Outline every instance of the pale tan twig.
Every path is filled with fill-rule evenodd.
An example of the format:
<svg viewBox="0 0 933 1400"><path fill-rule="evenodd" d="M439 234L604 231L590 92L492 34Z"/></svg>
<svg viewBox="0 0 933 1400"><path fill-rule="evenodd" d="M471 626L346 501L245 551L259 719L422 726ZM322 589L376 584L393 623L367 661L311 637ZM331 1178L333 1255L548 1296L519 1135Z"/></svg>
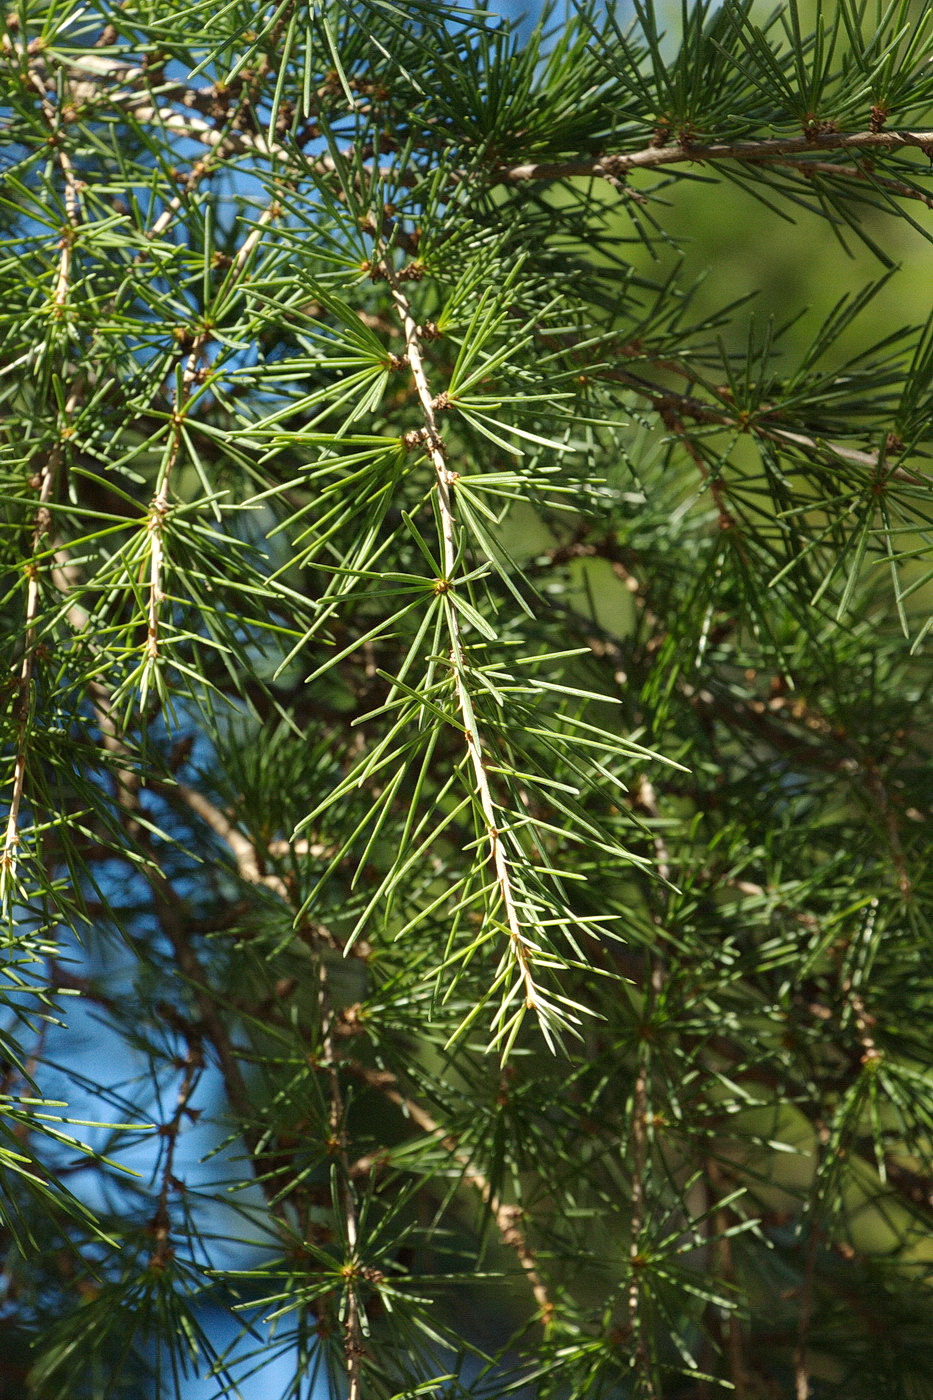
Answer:
<svg viewBox="0 0 933 1400"><path fill-rule="evenodd" d="M25 792L29 732L32 719L32 685L37 639L37 623L40 594L38 565L33 557L26 565L28 579L26 599L23 652L16 681L16 703L18 711L16 750L9 809L0 866L0 892L5 900L16 876L16 854L20 838L19 824L21 808ZM50 516L47 506L56 477L60 453L54 450L47 458L40 475L39 503L33 525L32 552L35 556L48 528Z"/></svg>
<svg viewBox="0 0 933 1400"><path fill-rule="evenodd" d="M279 876L265 872L256 846L239 828L231 818L200 792L181 782L172 786L158 785L168 798L175 792L197 816L228 845L235 861L238 875L247 883L268 888L287 902L291 902L292 893L286 881ZM333 848L300 840L293 842L277 840L269 843L267 850L271 856L281 856L291 852L321 857L333 856Z"/></svg>
<svg viewBox="0 0 933 1400"><path fill-rule="evenodd" d="M165 523L171 509L171 480L180 453L185 412L199 373L201 356L210 338L209 332L204 331L195 336L185 360L180 387L171 420L171 436L157 491L149 507L147 529L149 540L149 586L146 655L148 664L155 664L159 657L161 605L165 597L162 585L164 565L164 551L163 538Z"/></svg>
<svg viewBox="0 0 933 1400"><path fill-rule="evenodd" d="M239 875L247 883L264 886L280 896L284 900L289 901L289 891L286 882L279 876L266 874L262 871L255 846L223 812L196 790L180 782L175 788L168 790L177 792L189 808L226 843L234 857Z"/></svg>
<svg viewBox="0 0 933 1400"><path fill-rule="evenodd" d="M41 596L38 552L53 528L49 504L57 483L63 456L62 443L78 401L78 389L73 386L64 406L64 419L58 440L46 455L38 475L38 500L33 522L30 557L26 565L27 579L23 651L16 680L17 736L10 802L0 861L0 897L4 902L15 884L17 850L20 839L20 815L25 794L29 733L32 720L33 679L38 638L38 620ZM54 141L59 166L63 179L67 223L61 234L57 272L52 298L57 321L65 315L71 290L73 244L80 217L80 205L74 168L66 151L58 141L62 114L46 99L44 89L39 85L42 96L42 110Z"/></svg>
<svg viewBox="0 0 933 1400"><path fill-rule="evenodd" d="M464 727L464 736L486 832L487 842L513 954L522 980L526 1007L533 1009L539 1005L538 991L534 980L531 953L525 938L485 765L482 739L465 679L467 664L457 613L449 601L446 606L455 692ZM404 330L408 362L420 404L424 422L423 440L435 471L438 504L441 523L444 578L437 581L438 592L444 594L456 586L454 575L458 550L457 527L453 498L458 474L448 468L444 445L436 424L435 403L424 367L420 331L391 260L391 252L381 265Z"/></svg>
<svg viewBox="0 0 933 1400"><path fill-rule="evenodd" d="M108 101L132 113L141 122L155 122L178 134L212 147L224 144L232 155L250 152L284 161L294 158L295 152L240 123L241 103L230 103L229 121L219 129L216 120L224 96L223 91L213 84L198 88L184 82L166 80L153 87L150 70L99 54L86 53L71 58L65 69L69 79L73 100L77 103L92 102L104 92ZM332 173L336 167L330 156L321 156L311 163L318 173ZM366 110L369 99L362 97L355 100L350 110ZM327 97L331 90L326 85L317 91L318 100Z"/></svg>
<svg viewBox="0 0 933 1400"><path fill-rule="evenodd" d="M161 237L184 206L187 196L205 179L210 177L219 163L226 155L236 153L228 140L222 140L213 144L208 155L194 163L184 178L181 190L167 203L146 234L148 240L153 241ZM242 106L245 96L240 99L237 110ZM138 258L146 256L142 252Z"/></svg>

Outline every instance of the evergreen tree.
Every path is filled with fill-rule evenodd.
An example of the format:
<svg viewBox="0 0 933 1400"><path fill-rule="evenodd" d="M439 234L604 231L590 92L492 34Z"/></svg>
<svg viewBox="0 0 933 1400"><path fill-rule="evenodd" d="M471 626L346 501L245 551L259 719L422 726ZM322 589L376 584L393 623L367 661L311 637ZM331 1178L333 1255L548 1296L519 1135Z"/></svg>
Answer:
<svg viewBox="0 0 933 1400"><path fill-rule="evenodd" d="M903 0L791 1L769 17L749 0L692 0L668 37L653 0L635 0L632 26L599 0L548 13L536 28L433 0L302 3L22 0L8 8L2 54L2 633L10 666L4 723L1 1396L185 1396L191 1376L296 1400L525 1395L565 1400L933 1396L929 1229L933 1192L925 831L930 676L920 657L929 580L932 324L878 335L873 296L847 269L846 248L861 239L889 266L899 227L930 228L931 5ZM729 263L753 198L768 209L766 265L790 215L836 257L837 302L810 340L730 299ZM686 182L707 181L717 303L651 267Z"/></svg>

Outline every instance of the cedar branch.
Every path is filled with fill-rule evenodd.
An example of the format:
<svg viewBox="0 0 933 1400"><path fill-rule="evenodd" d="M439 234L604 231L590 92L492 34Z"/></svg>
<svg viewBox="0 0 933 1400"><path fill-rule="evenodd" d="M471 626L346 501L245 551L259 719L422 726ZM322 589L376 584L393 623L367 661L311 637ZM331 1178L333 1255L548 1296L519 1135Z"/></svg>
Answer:
<svg viewBox="0 0 933 1400"><path fill-rule="evenodd" d="M525 939L485 764L483 744L465 678L467 663L457 613L448 602L446 609L451 647L451 659L457 703L464 726L464 736L486 832L488 846L513 954L524 986L526 1008L533 1009L540 1004L533 975L531 952ZM433 395L425 372L420 332L396 272L387 256L381 266L404 330L408 361L424 420L424 442L436 474L436 486L442 533L443 566L446 584L453 586L457 555L457 526L454 505L454 492L457 474L448 468L444 446L437 427Z"/></svg>
<svg viewBox="0 0 933 1400"><path fill-rule="evenodd" d="M693 164L731 160L747 163L766 163L805 153L830 150L870 150L887 152L915 148L927 154L933 152L933 131L883 130L879 131L843 132L817 131L798 137L729 143L652 145L631 152L606 152L589 158L533 162L497 166L492 174L496 182L510 183L592 176L620 178L636 169L649 169L678 164Z"/></svg>

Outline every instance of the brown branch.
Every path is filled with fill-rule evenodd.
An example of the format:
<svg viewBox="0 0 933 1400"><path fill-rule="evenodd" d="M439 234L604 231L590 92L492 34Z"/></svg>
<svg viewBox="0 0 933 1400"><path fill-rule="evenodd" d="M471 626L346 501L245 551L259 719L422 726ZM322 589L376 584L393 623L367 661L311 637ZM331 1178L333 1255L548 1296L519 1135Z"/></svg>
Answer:
<svg viewBox="0 0 933 1400"><path fill-rule="evenodd" d="M171 1235L170 1194L180 1186L174 1174L174 1161L184 1118L192 1116L190 1101L204 1068L204 1062L200 1036L194 1028L187 1024L182 1028L187 1042L187 1050L183 1064L184 1073L176 1095L175 1109L170 1120L160 1127L160 1134L167 1144L161 1174L161 1183L155 1211L149 1227L155 1239L155 1244L148 1262L150 1269L161 1269L166 1267L172 1257Z"/></svg>
<svg viewBox="0 0 933 1400"><path fill-rule="evenodd" d="M735 521L727 503L725 486L721 478L712 475L706 461L687 431L680 416L673 406L671 396L665 394L656 404L660 416L666 427L678 437L697 469L704 484L708 486L718 513L718 521L720 529L734 529Z"/></svg>
<svg viewBox="0 0 933 1400"><path fill-rule="evenodd" d="M749 1400L749 1378L740 1319L734 1310L729 1310L722 1322L725 1339L730 1375L736 1400ZM715 1267L726 1283L735 1286L736 1272L731 1240L726 1232L729 1227L729 1212L718 1203L713 1218ZM717 1162L711 1158L705 1162L705 1174L710 1188L719 1203L728 1191L728 1184Z"/></svg>
<svg viewBox="0 0 933 1400"><path fill-rule="evenodd" d="M159 867L147 830L140 826L138 838L147 858L140 868L150 887L160 927L172 949L178 969L191 990L206 1039L210 1042L219 1066L229 1104L239 1120L243 1140L254 1163L258 1166L263 1148L263 1133L251 1125L255 1115L254 1102L246 1083L232 1039L219 1011L205 971L191 944L189 919L185 902ZM272 1180L260 1173L258 1180L271 1212L281 1227L287 1224L280 1196ZM206 818L202 807L200 814Z"/></svg>
<svg viewBox="0 0 933 1400"><path fill-rule="evenodd" d="M915 1170L889 1155L885 1158L885 1171L888 1182L916 1211L924 1216L928 1221L933 1220L933 1174Z"/></svg>
<svg viewBox="0 0 933 1400"><path fill-rule="evenodd" d="M650 1021L666 981L664 954L667 941L662 917L667 893L661 892L662 905L655 903L657 893L653 886L647 898L656 935L656 943L644 949L642 982L643 996L642 1023L631 1103L630 1140L632 1157L629 1262L630 1274L627 1291L628 1326L633 1342L633 1360L645 1400L655 1400L657 1394L642 1312L641 1271L645 1264L642 1254L642 1239L648 1217L646 1181L650 1158L649 1123L650 1101ZM654 787L645 775L641 775L633 792L633 806L639 806L655 822L661 818ZM665 881L671 879L669 854L662 835L657 834L654 841L658 872Z"/></svg>
<svg viewBox="0 0 933 1400"><path fill-rule="evenodd" d="M191 989L207 1036L215 1051L231 1106L244 1122L243 1134L250 1151L255 1153L258 1146L257 1134L248 1126L254 1112L253 1102L248 1090L230 1037L217 1009L205 972L189 941L186 922L187 912L185 904L168 879L158 867L155 853L151 851L141 869L151 889L160 926L170 944L180 973Z"/></svg>
<svg viewBox="0 0 933 1400"><path fill-rule="evenodd" d="M345 1105L340 1085L338 1060L335 1050L335 1027L338 1017L332 1006L327 969L320 943L334 941L321 928L314 934L319 956L319 988L321 1015L322 1063L327 1072L330 1094L328 1147L336 1163L338 1175L338 1189L349 1256L343 1267L346 1290L346 1306L344 1351L348 1382L348 1400L362 1400L363 1362L365 1355L362 1308L358 1290L358 1280L368 1276L358 1257L359 1229L353 1181L356 1175L348 1160L344 1130ZM236 862L238 874L246 882L268 888L290 904L292 892L284 879L263 872L259 851L227 815L196 790L182 784L172 787L162 784L159 789L168 796L174 793L229 846ZM175 946L184 947L173 919L166 929ZM253 1155L257 1155L259 1143L244 1130L244 1137ZM238 1068L234 1081L238 1093L240 1080ZM221 1033L215 1027L211 1039ZM263 1182L267 1197L269 1183ZM289 843L280 843L287 850Z"/></svg>
<svg viewBox="0 0 933 1400"><path fill-rule="evenodd" d="M933 156L933 132L890 129L845 132L811 127L797 137L730 142L660 144L657 140L636 151L605 152L579 159L498 164L490 173L496 182L509 183L592 176L618 182L631 170L656 168L674 164L734 160L745 163L781 163L794 156L830 150L891 152L914 148ZM212 147L229 138L234 152L248 150L286 160L291 152L248 128L240 110L230 114L230 93L212 84L199 89L174 80L153 86L151 70L102 54L90 52L72 58L62 67L70 83L72 100L81 105L93 101L103 90L109 101L133 111L139 121L154 121ZM829 162L813 162L819 173L864 177L856 168L838 167ZM29 54L29 64L41 83L47 65L43 54ZM7 34L1 39L4 50L19 57L24 42ZM231 115L235 130L218 129L217 118ZM318 162L322 172L334 170L333 162L328 157ZM316 94L319 101L329 96L333 89L326 83ZM353 100L348 111L367 106L366 96ZM923 195L906 187L901 193L927 201ZM470 178L466 172L456 172L454 179Z"/></svg>
<svg viewBox="0 0 933 1400"><path fill-rule="evenodd" d="M250 884L261 885L277 894L286 902L290 902L290 892L286 883L280 876L264 874L255 846L224 813L200 793L184 784L179 783L174 789L167 789L167 794L175 791L192 811L203 820L208 827L226 843L234 857L240 878Z"/></svg>
<svg viewBox="0 0 933 1400"><path fill-rule="evenodd" d="M330 1089L330 1137L329 1148L336 1161L338 1176L338 1195L344 1219L348 1256L342 1270L346 1287L346 1307L344 1352L348 1379L348 1400L362 1400L362 1365L366 1353L363 1341L362 1310L356 1281L366 1275L358 1255L359 1231L353 1176L346 1149L344 1126L345 1110L334 1043L334 1027L336 1016L331 1004L328 976L325 962L322 955L319 961L319 972L323 1059L327 1072Z"/></svg>
<svg viewBox="0 0 933 1400"><path fill-rule="evenodd" d="M443 1128L421 1104L401 1092L396 1076L389 1071L373 1070L355 1062L350 1068L354 1074L397 1106L425 1133L437 1139L462 1169L462 1180L479 1194L484 1206L489 1210L503 1244L514 1251L532 1291L542 1321L546 1327L554 1318L556 1310L537 1267L537 1260L520 1223L523 1212L518 1205L504 1203L485 1175L473 1165L471 1158L460 1146L457 1137ZM367 1158L356 1164L352 1170L370 1170L374 1160Z"/></svg>
<svg viewBox="0 0 933 1400"><path fill-rule="evenodd" d="M597 558L606 560L615 576L636 601L647 626L654 632L660 631L662 624L649 605L645 583L632 572L634 550L622 548L611 533L594 540L589 538L590 526L584 521L578 528L574 538L566 543L554 546L540 554L538 567L558 567L578 558ZM596 656L608 656L613 662L621 663L623 655L619 645L605 636L587 638L588 644ZM627 676L618 668L614 676L621 689L627 684Z"/></svg>
<svg viewBox="0 0 933 1400"><path fill-rule="evenodd" d="M880 818L884 828L900 894L906 901L912 897L913 883L900 827L898 810L889 793L878 761L860 751L846 735L799 695L773 694L770 699L737 699L683 683L679 686L685 699L701 718L719 721L731 732L741 729L751 733L794 763L861 781L863 799L875 818ZM611 561L617 573L641 604L643 614L657 636L662 630L661 621L650 611L650 597L629 571L631 551L624 551L611 535L590 542L583 536L548 551L547 557L552 564L561 564L577 557L598 557ZM614 660L619 649L596 638L589 643L597 656L609 651ZM763 896L768 892L755 885L732 882L741 892ZM644 788L635 791L635 800L652 816L651 806L643 800Z"/></svg>
<svg viewBox="0 0 933 1400"><path fill-rule="evenodd" d="M215 142L207 156L196 161L184 177L180 192L169 201L146 233L146 239L153 241L163 235L176 215L184 206L186 199L203 180L210 177L218 164L226 155L235 153L230 143L228 130L226 139ZM241 263L241 253L251 251L257 232L255 228L238 251L234 264ZM243 93L230 121L235 124L246 99ZM261 216L259 226L278 208L274 203ZM145 253L139 253L138 261L145 257ZM191 139L198 139L193 135Z"/></svg>
<svg viewBox="0 0 933 1400"><path fill-rule="evenodd" d="M776 716L779 712L776 707L769 707L762 701L730 700L715 696L709 689L697 689L687 683L680 686L684 697L698 714L718 720L730 730L741 729L755 734L778 752L787 755L789 760L828 772L851 775L859 769L858 760L842 738L837 738L828 722L808 711L800 720L810 732L810 737L796 734L779 723ZM818 732L822 740L831 740L828 745L812 738L813 733Z"/></svg>
<svg viewBox="0 0 933 1400"><path fill-rule="evenodd" d="M792 762L860 781L863 801L873 817L881 819L901 897L907 902L913 896L913 885L896 809L891 800L877 760L859 750L848 738L844 731L839 731L814 707L797 697L778 696L767 703L761 700L729 701L716 697L707 689L697 690L688 685L681 685L682 693L698 714L711 715L731 729L740 728L753 733ZM779 716L787 709L792 719L808 731L807 738L780 723Z"/></svg>
<svg viewBox="0 0 933 1400"><path fill-rule="evenodd" d="M71 57L64 69L70 83L72 98L77 105L92 102L104 94L106 100L133 113L140 122L157 122L180 134L210 146L226 142L231 153L253 152L286 160L296 154L279 143L271 142L250 126L254 119L244 110L251 86L244 83L237 100L232 100L232 90L215 85L196 87L181 81L165 81L153 85L151 70L99 54L87 53ZM331 158L326 156L316 160L313 165L322 173L332 173L336 168ZM325 84L313 95L319 102L333 95L333 89ZM369 104L366 96L360 96L347 110L365 111Z"/></svg>
<svg viewBox="0 0 933 1400"><path fill-rule="evenodd" d="M692 164L730 160L746 163L770 162L798 154L835 149L895 151L915 147L928 154L933 150L933 131L882 130L850 133L825 131L810 132L800 137L730 143L654 145L630 152L605 153L584 159L534 162L496 166L491 177L502 184L592 176L622 178L632 170L656 168L676 164Z"/></svg>
<svg viewBox="0 0 933 1400"><path fill-rule="evenodd" d="M319 858L331 858L335 848L301 839L291 841L276 839L269 841L264 852L240 830L233 817L218 807L199 791L183 783L172 784L158 782L151 785L170 801L175 795L228 846L235 861L238 876L246 883L266 887L287 903L292 904L293 893L287 881L280 876L267 873L264 868L264 855L279 859L291 853Z"/></svg>
<svg viewBox="0 0 933 1400"><path fill-rule="evenodd" d="M648 1073L646 1060L647 1048L643 1042L632 1097L630 1128L632 1152L629 1269L630 1274L627 1292L628 1323L634 1346L633 1358L639 1375L645 1400L654 1400L657 1394L651 1372L651 1362L641 1318L641 1291L640 1275L645 1262L641 1255L642 1235L646 1221L645 1179L648 1159Z"/></svg>
<svg viewBox="0 0 933 1400"><path fill-rule="evenodd" d="M902 839L896 810L890 799L887 787L875 760L868 755L861 759L860 766L865 778L870 804L882 819L897 877L898 887L904 901L910 900L914 891Z"/></svg>
<svg viewBox="0 0 933 1400"><path fill-rule="evenodd" d="M933 198L924 192L902 182L889 177L881 176L867 166L842 165L831 162L787 158L772 160L769 164L792 168L809 176L816 174L831 176L839 176L868 183L879 187L898 197L917 199L929 208L933 209Z"/></svg>
<svg viewBox="0 0 933 1400"><path fill-rule="evenodd" d="M800 1292L800 1304L793 1358L794 1378L794 1400L808 1400L811 1395L809 1355L809 1340L814 1301L815 1270L819 1237L815 1219L811 1219L805 1247L804 1268Z"/></svg>
<svg viewBox="0 0 933 1400"><path fill-rule="evenodd" d="M530 162L495 166L490 176L497 184L588 177L602 178L627 196L642 202L645 196L626 187L625 178L630 171L679 164L734 160L742 163L786 166L808 175L838 176L874 183L897 197L916 199L933 209L933 198L906 183L854 166L807 158L814 152L831 150L891 152L915 147L933 156L933 132L897 130L866 131L850 133L816 129L797 137L738 142L657 144L629 152L609 152L582 159ZM153 85L150 69L98 54L90 53L71 58L65 67L72 104L79 107L104 97L107 101L133 115L140 123L158 125L169 132L198 142L226 155L252 153L284 163L294 159L295 151L251 128L244 106L248 89L244 86L237 103L231 103L230 93L212 84L198 89L178 80ZM333 174L337 168L331 156L318 156L310 165L316 174ZM41 53L28 59L36 79L41 85L47 65ZM2 46L11 53L19 50L19 44L6 34ZM453 172L454 181L472 178L472 172ZM350 110L366 109L366 100L357 98ZM330 94L327 84L316 93L319 100Z"/></svg>
<svg viewBox="0 0 933 1400"><path fill-rule="evenodd" d="M61 452L54 448L46 459L40 474L39 501L32 532L32 557L26 565L27 582L23 652L16 681L17 734L11 796L2 852L0 856L0 892L5 903L15 884L17 863L17 851L20 839L20 812L25 793L30 729L33 721L32 686L37 644L37 628L40 594L38 564L35 559L50 523L50 514L47 507L57 475Z"/></svg>

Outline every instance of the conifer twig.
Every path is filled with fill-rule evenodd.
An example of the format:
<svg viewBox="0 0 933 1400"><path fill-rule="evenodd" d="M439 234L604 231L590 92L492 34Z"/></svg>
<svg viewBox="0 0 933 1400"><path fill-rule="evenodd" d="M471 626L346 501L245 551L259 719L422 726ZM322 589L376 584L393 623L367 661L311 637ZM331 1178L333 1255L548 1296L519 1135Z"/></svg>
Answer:
<svg viewBox="0 0 933 1400"><path fill-rule="evenodd" d="M348 1384L348 1400L362 1400L362 1364L366 1353L363 1343L362 1317L357 1282L364 1272L358 1257L359 1227L355 1193L344 1133L345 1108L334 1045L334 1029L335 1011L331 1004L329 983L326 965L322 956L319 961L319 976L323 1062L327 1072L330 1090L330 1137L329 1148L336 1162L338 1177L338 1198L342 1208L348 1255L342 1270L346 1288L346 1306L344 1351Z"/></svg>
<svg viewBox="0 0 933 1400"><path fill-rule="evenodd" d="M501 184L592 176L618 182L634 169L650 169L674 164L731 161L754 164L790 164L789 158L827 150L860 150L888 152L916 148L929 155L933 150L933 131L886 129L849 132L813 127L800 136L702 144L682 140L669 144L657 140L635 151L602 152L589 157L497 164L488 177ZM71 59L66 69L75 102L89 102L100 92L138 121L232 154L250 152L287 165L298 152L281 141L274 141L236 120L236 110L223 125L211 119L224 96L212 85L199 90L183 82L166 82L153 89L146 68L90 52ZM869 178L855 167L836 166L831 162L800 162L795 168L811 165L814 173L851 178ZM873 177L899 197L917 198L929 206L931 200L920 191L884 177ZM313 166L319 174L332 173L337 167L327 154L316 158ZM38 73L45 65L40 54L30 56L31 67ZM453 180L473 178L474 171L451 172ZM3 46L12 53L18 47L9 36L3 36Z"/></svg>
<svg viewBox="0 0 933 1400"><path fill-rule="evenodd" d="M16 679L15 702L17 719L14 767L6 826L0 860L0 896L4 901L15 884L17 850L20 839L20 816L25 793L30 728L33 720L33 681L38 635L37 629L40 606L40 568L37 556L43 543L51 532L52 520L49 504L55 490L63 458L63 441L70 431L70 425L79 397L77 386L73 385L64 406L63 422L58 439L48 452L34 482L39 494L32 527L30 557L26 565L27 583L22 654ZM71 291L73 244L80 217L80 206L76 176L68 153L60 141L61 112L45 97L44 88L40 87L42 111L49 128L64 186L66 224L61 233L55 285L52 294L53 326L65 316Z"/></svg>
<svg viewBox="0 0 933 1400"><path fill-rule="evenodd" d="M662 416L667 412L673 411L696 422L729 427L784 446L796 448L831 461L840 461L875 472L881 461L878 451L866 451L814 435L783 426L778 413L768 410L743 417L725 405L709 404L695 397L658 386L630 371L616 368L599 371L596 377L613 380L628 385L641 396L649 400ZM929 483L930 477L914 469L897 466L888 472L893 479L919 485ZM666 363L660 367L685 375L683 368Z"/></svg>
<svg viewBox="0 0 933 1400"><path fill-rule="evenodd" d="M897 197L916 199L933 210L933 197L903 182L879 174L872 170L854 165L840 165L830 162L787 158L770 161L771 164L792 168L808 176L825 175L830 177L839 176L876 185Z"/></svg>
<svg viewBox="0 0 933 1400"><path fill-rule="evenodd" d="M180 391L172 413L169 446L156 493L150 503L147 524L149 543L149 586L147 620L146 659L151 665L159 660L160 650L161 606L165 599L163 587L164 557L163 537L165 522L171 508L170 494L172 477L180 452L184 414L189 396L197 377L201 352L209 337L206 333L200 333L194 339L190 352L185 359Z"/></svg>
<svg viewBox="0 0 933 1400"><path fill-rule="evenodd" d="M165 521L171 509L171 481L180 452L184 420L193 389L198 380L204 351L211 338L209 329L192 334L182 372L180 388L171 417L171 432L168 449L155 496L150 504L147 525L150 561L146 656L148 664L155 664L159 658L160 624L161 606L165 596L163 588L164 556L163 536ZM231 288L242 275L253 251L261 238L265 225L279 214L279 204L273 200L265 209L254 227L240 245L231 267L228 283Z"/></svg>
<svg viewBox="0 0 933 1400"><path fill-rule="evenodd" d="M627 1294L628 1321L633 1341L633 1357L646 1400L655 1400L656 1395L641 1312L642 1289L640 1276L645 1262L641 1255L642 1235L646 1220L646 1204L645 1179L648 1162L648 1071L645 1059L647 1047L643 1045L640 1050L632 1099L630 1134L632 1151L629 1269L630 1273Z"/></svg>
<svg viewBox="0 0 933 1400"><path fill-rule="evenodd" d="M929 154L933 149L933 131L891 130L858 132L813 131L799 137L762 139L757 141L717 142L704 145L679 142L671 145L652 144L639 150L602 153L589 158L519 163L513 165L499 164L492 177L503 184L590 176L619 178L636 169L650 169L675 164L712 162L731 160L747 163L767 163L810 152L830 150L860 150L893 151L914 148Z"/></svg>
<svg viewBox="0 0 933 1400"><path fill-rule="evenodd" d="M175 1109L170 1120L159 1129L166 1142L165 1155L161 1171L161 1182L155 1211L149 1226L156 1241L148 1262L150 1268L161 1269L167 1265L171 1257L171 1218L168 1199L178 1184L174 1174L175 1157L184 1118L190 1115L190 1101L204 1068L204 1062L200 1036L194 1027L186 1025L182 1028L188 1045L183 1064L183 1076L176 1095Z"/></svg>
<svg viewBox="0 0 933 1400"><path fill-rule="evenodd" d="M451 648L451 663L458 706L464 727L464 736L486 832L488 847L511 946L524 988L525 1006L531 1010L539 1007L539 997L533 974L531 951L525 939L487 773L481 736L465 679L467 664L457 613L452 605L447 604L447 615ZM423 439L435 472L438 505L441 522L443 578L437 581L438 592L445 593L456 586L454 575L458 550L454 495L455 484L459 474L448 468L444 444L437 427L435 412L436 400L429 385L423 361L421 336L410 306L388 253L380 267L388 283L396 310L403 325L408 361L424 420Z"/></svg>
<svg viewBox="0 0 933 1400"><path fill-rule="evenodd" d="M462 1149L456 1136L441 1126L431 1114L417 1101L401 1091L396 1076L389 1071L376 1071L357 1063L351 1068L368 1086L375 1089L397 1106L425 1133L439 1140L462 1169L462 1180L478 1193L483 1203L489 1210L503 1244L513 1250L529 1284L543 1323L547 1325L554 1319L556 1308L538 1268L536 1257L521 1223L523 1213L521 1207L503 1202L484 1173L474 1165L468 1153ZM370 1170L373 1162L368 1158L351 1169Z"/></svg>

